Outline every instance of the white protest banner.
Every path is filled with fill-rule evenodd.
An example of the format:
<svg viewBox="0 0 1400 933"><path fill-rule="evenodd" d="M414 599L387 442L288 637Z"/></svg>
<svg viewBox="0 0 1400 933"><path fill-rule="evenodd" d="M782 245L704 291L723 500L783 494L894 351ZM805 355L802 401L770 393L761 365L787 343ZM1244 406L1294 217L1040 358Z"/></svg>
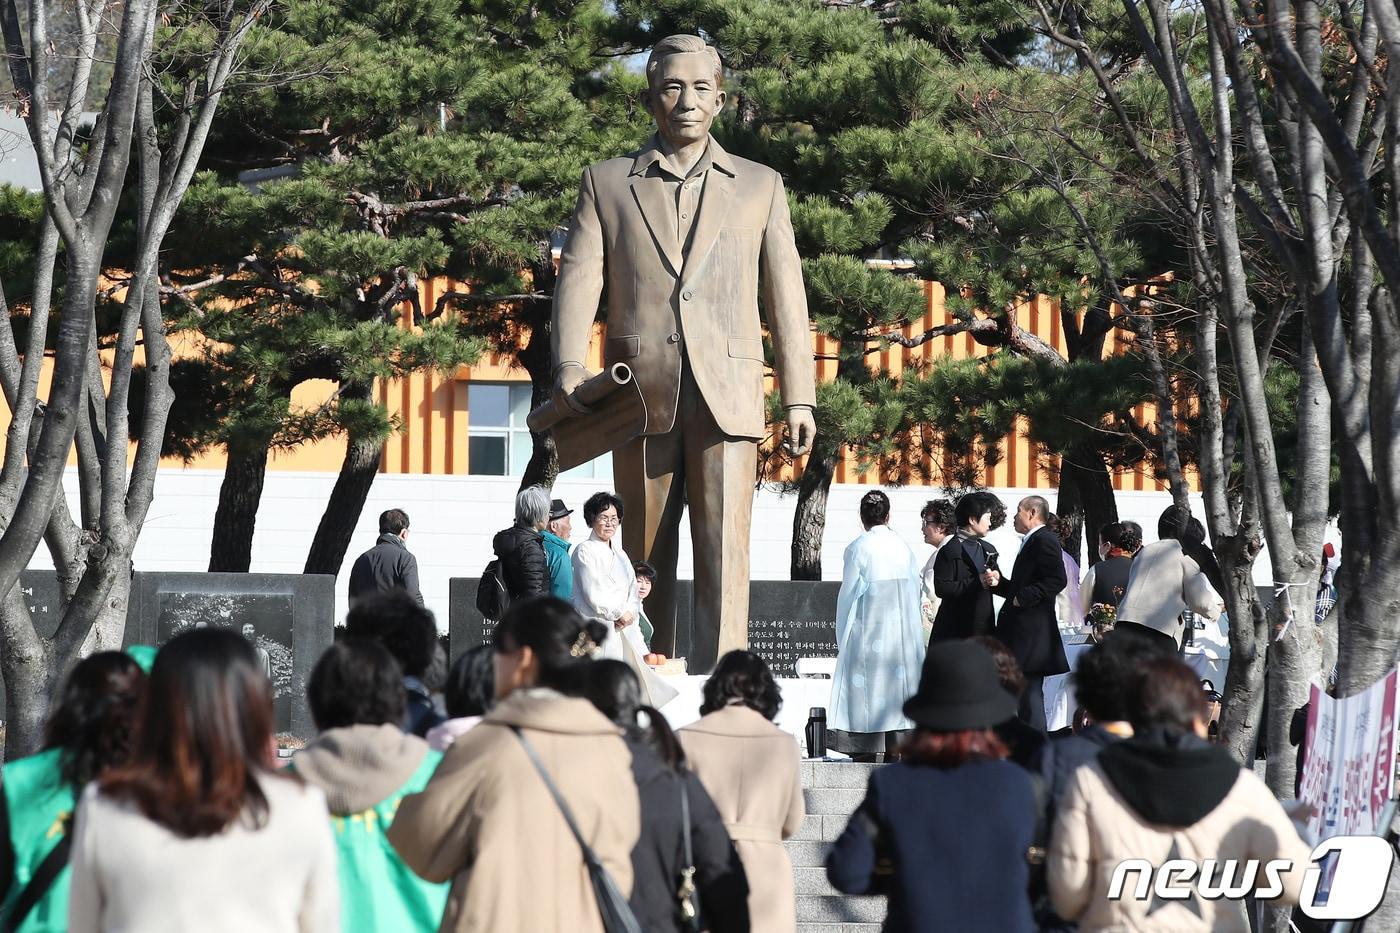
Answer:
<svg viewBox="0 0 1400 933"><path fill-rule="evenodd" d="M1318 840L1341 835L1376 835L1380 815L1391 796L1396 775L1396 728L1397 686L1400 682L1400 672L1392 671L1386 677L1359 694L1338 701L1321 692L1315 684L1311 689L1306 736L1306 754L1299 798L1316 808L1308 824Z"/></svg>
<svg viewBox="0 0 1400 933"><path fill-rule="evenodd" d="M1398 672L1392 670L1386 677L1359 694L1339 700L1327 696L1315 685L1311 688L1306 737L1306 753L1299 798L1315 808L1308 824L1317 841L1342 836L1374 836L1389 829L1378 825L1393 791L1396 774L1396 719ZM1321 880L1314 890L1314 905L1327 912L1334 886L1338 883L1339 858L1324 859Z"/></svg>

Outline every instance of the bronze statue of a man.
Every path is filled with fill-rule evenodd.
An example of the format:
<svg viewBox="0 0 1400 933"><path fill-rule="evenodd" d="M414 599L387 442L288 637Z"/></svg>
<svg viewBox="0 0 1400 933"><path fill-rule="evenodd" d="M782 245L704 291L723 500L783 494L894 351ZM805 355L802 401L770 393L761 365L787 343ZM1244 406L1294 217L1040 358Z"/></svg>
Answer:
<svg viewBox="0 0 1400 933"><path fill-rule="evenodd" d="M708 133L726 98L718 53L697 36L677 35L658 42L647 61L647 102L658 130L640 151L586 169L558 273L552 335L557 404L569 404L569 393L589 375L583 365L601 297L606 289L608 313L604 361L630 365L645 405L645 428L613 451L615 485L626 506L625 544L630 557L649 561L659 573L648 609L659 650L674 646L679 520L688 501L694 552L694 657L705 660L747 644L750 530L758 445L765 432L763 343L758 300L760 282L786 419L788 449L802 454L815 435L813 355L803 280L781 177L766 166L729 155Z"/></svg>

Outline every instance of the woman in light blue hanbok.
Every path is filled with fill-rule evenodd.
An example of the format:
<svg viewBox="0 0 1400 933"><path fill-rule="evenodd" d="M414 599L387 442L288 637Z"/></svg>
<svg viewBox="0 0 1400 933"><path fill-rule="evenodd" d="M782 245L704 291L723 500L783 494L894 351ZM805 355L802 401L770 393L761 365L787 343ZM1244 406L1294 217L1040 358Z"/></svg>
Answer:
<svg viewBox="0 0 1400 933"><path fill-rule="evenodd" d="M838 651L829 716L830 746L837 751L863 756L891 751L898 740L897 733L913 726L902 710L903 703L916 692L925 654L920 607L920 569L911 548L888 526L890 503L884 492L871 491L862 498L859 511L866 531L847 547L836 617Z"/></svg>

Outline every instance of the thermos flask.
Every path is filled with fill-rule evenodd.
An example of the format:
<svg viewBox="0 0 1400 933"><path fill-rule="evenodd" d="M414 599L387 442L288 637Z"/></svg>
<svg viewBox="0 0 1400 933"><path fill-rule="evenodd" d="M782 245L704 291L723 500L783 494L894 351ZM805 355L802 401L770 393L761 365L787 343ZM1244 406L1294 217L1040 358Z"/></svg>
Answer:
<svg viewBox="0 0 1400 933"><path fill-rule="evenodd" d="M827 750L826 743L826 709L822 707L811 707L805 731L807 754L808 758L824 758Z"/></svg>

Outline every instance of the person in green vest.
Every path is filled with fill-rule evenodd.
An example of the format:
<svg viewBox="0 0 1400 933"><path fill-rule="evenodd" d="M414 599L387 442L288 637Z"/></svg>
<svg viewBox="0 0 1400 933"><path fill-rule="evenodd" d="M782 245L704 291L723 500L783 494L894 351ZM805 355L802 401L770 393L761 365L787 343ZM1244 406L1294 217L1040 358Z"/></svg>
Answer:
<svg viewBox="0 0 1400 933"><path fill-rule="evenodd" d="M128 654L106 650L80 661L70 673L46 725L43 751L6 764L0 782L0 886L0 929L17 933L60 933L68 928L70 830L76 801L84 786L110 767L126 763L130 756L133 729L146 682L144 667Z"/></svg>
<svg viewBox="0 0 1400 933"><path fill-rule="evenodd" d="M378 642L349 636L332 645L314 667L307 687L308 703L320 736L292 758L294 772L325 793L338 853L342 930L346 933L419 933L431 933L439 928L450 885L425 882L405 866L385 836L404 797L422 791L443 756L430 748L425 740L400 730L406 699L401 672L392 655Z"/></svg>

